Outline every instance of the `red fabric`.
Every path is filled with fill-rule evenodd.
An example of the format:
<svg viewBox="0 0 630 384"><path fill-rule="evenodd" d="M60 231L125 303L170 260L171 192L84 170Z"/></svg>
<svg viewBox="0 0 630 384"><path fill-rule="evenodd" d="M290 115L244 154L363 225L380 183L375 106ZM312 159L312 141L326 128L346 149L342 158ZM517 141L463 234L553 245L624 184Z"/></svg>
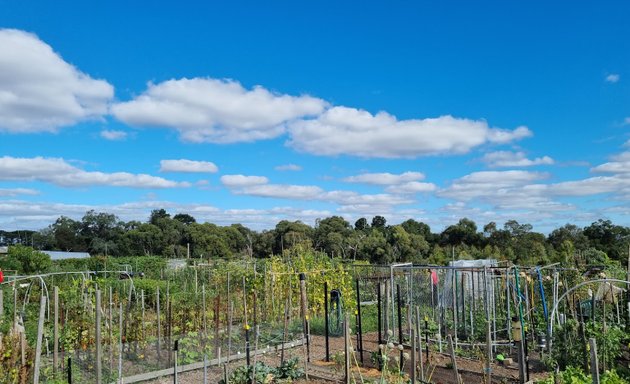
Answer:
<svg viewBox="0 0 630 384"><path fill-rule="evenodd" d="M431 276L433 284L433 285L437 285L439 281L439 279L436 271L434 270L431 271Z"/></svg>
<svg viewBox="0 0 630 384"><path fill-rule="evenodd" d="M0 270L0 282L1 284L4 280L4 276L2 270Z"/></svg>

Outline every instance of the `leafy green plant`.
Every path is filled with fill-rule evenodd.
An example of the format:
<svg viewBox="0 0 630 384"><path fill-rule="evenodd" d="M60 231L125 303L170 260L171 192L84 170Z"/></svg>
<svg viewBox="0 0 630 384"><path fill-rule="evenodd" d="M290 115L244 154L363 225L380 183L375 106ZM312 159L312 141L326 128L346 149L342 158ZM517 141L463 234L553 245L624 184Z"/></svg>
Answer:
<svg viewBox="0 0 630 384"><path fill-rule="evenodd" d="M285 361L282 365L276 368L271 367L264 363L259 361L254 365L248 367L244 366L239 367L233 371L229 378L229 383L236 384L268 384L277 383L281 381L285 383L301 378L305 373L299 366L299 362L297 358L293 358ZM221 379L218 384L226 384L225 380Z"/></svg>
<svg viewBox="0 0 630 384"><path fill-rule="evenodd" d="M285 360L280 366L275 369L276 377L279 379L289 379L293 380L301 378L304 374L304 370L299 367L299 361L297 357L296 357L289 360Z"/></svg>
<svg viewBox="0 0 630 384"><path fill-rule="evenodd" d="M590 384L593 382L591 377L578 368L569 367L558 375L557 379L563 384ZM628 382L625 379L619 376L615 370L611 370L603 373L600 377L600 384L623 384ZM556 377L551 376L543 380L536 382L539 384L556 384Z"/></svg>

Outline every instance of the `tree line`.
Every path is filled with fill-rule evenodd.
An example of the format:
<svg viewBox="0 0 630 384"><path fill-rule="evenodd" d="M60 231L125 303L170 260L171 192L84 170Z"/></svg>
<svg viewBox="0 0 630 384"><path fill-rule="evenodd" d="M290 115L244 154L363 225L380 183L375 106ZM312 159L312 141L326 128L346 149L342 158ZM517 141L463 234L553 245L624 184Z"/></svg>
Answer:
<svg viewBox="0 0 630 384"><path fill-rule="evenodd" d="M163 209L152 210L147 222L134 221L124 222L115 215L104 212L88 211L79 221L62 215L53 224L39 231L0 231L0 245L23 244L42 250L82 251L97 255L119 256L140 255L157 255L170 258L235 258L244 257L265 258L296 246L309 247L335 257L353 260L364 260L379 264L402 262L444 264L452 259L498 259L524 265L546 264L554 262L600 264L625 261L628 256L628 244L630 240L630 228L601 219L585 227L568 224L555 229L547 235L533 231L532 225L510 220L501 226L492 221L481 228L467 217L435 234L428 224L411 219L397 225L388 225L385 217L360 218L353 224L339 216L318 219L313 227L299 221L280 221L272 230L254 231L240 224L221 226L210 223L198 223L194 217L185 213L170 214Z"/></svg>

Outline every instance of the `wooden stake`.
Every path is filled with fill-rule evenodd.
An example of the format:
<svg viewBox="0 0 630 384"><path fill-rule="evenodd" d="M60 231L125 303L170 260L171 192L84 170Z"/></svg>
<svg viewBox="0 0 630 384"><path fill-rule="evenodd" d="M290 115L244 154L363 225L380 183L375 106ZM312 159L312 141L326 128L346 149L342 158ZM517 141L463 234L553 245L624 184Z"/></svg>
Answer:
<svg viewBox="0 0 630 384"><path fill-rule="evenodd" d="M110 371L113 371L114 365L113 348L114 350L113 331L113 290L111 286L109 288L109 304L108 313L109 321L108 319L109 327L109 343L110 365Z"/></svg>
<svg viewBox="0 0 630 384"><path fill-rule="evenodd" d="M157 287L156 294L156 301L157 323L157 349L158 363L161 359L161 333L162 335L161 326L161 320L160 295L160 291L159 287Z"/></svg>
<svg viewBox="0 0 630 384"><path fill-rule="evenodd" d="M411 384L416 384L417 359L417 355L416 350L417 350L416 337L416 331L412 326L411 331L411 357L410 372ZM419 361L422 361L421 357ZM423 370L421 367L421 373Z"/></svg>
<svg viewBox="0 0 630 384"><path fill-rule="evenodd" d="M306 283L306 278L304 273L300 273L299 277L300 281L301 306L301 311L303 323L303 331L306 342L307 357L307 361L310 362L310 351L309 328L309 318L307 306Z"/></svg>
<svg viewBox="0 0 630 384"><path fill-rule="evenodd" d="M123 384L122 367L123 345L122 339L123 329L123 305L121 301L119 304L119 344L118 353L119 351L118 361L118 372L119 384Z"/></svg>
<svg viewBox="0 0 630 384"><path fill-rule="evenodd" d="M418 338L417 344L420 369L420 380L424 381L424 365L422 357L422 345L420 327L420 311L419 306L416 309L416 320L415 333L417 340ZM428 353L427 355L427 365L430 365ZM428 350L428 343L427 345L427 352ZM415 341L414 339L414 343L416 343Z"/></svg>
<svg viewBox="0 0 630 384"><path fill-rule="evenodd" d="M450 355L453 369L455 382L459 384L460 383L460 379L457 366L457 362L455 354L455 349L454 349L452 336L449 334L447 337L448 340L449 350Z"/></svg>
<svg viewBox="0 0 630 384"><path fill-rule="evenodd" d="M41 356L42 348L43 329L44 325L46 305L46 297L42 292L40 299L40 306L38 327L37 336L35 357L34 368L34 375L33 384L39 384Z"/></svg>
<svg viewBox="0 0 630 384"><path fill-rule="evenodd" d="M230 357L232 353L232 337L231 339L232 331L233 314L234 310L234 302L230 301L229 317L228 326L228 332L227 330L228 336L228 364L230 361Z"/></svg>
<svg viewBox="0 0 630 384"><path fill-rule="evenodd" d="M219 334L220 324L219 310L220 312L220 297L219 295L215 298L214 313L214 325L215 329L214 330L215 352L215 356L218 356L220 354L219 352L221 344Z"/></svg>
<svg viewBox="0 0 630 384"><path fill-rule="evenodd" d="M53 344L53 372L56 372L59 362L58 358L59 342L59 290L57 286L53 287L54 303L54 318L53 339L54 337Z"/></svg>
<svg viewBox="0 0 630 384"><path fill-rule="evenodd" d="M589 338L590 351L591 359L591 370L592 380L593 384L599 384L600 382L599 373L599 369L597 351L597 346L595 338Z"/></svg>
<svg viewBox="0 0 630 384"><path fill-rule="evenodd" d="M286 338L288 330L289 315L291 298L290 292L289 290L289 294L285 301L284 318L283 337L282 341L281 356L281 364L284 363Z"/></svg>

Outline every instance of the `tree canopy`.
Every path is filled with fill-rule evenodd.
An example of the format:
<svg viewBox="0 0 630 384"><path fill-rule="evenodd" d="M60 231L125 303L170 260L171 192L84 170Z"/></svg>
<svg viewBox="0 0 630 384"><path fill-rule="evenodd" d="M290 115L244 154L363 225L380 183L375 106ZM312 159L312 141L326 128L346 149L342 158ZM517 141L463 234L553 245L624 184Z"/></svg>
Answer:
<svg viewBox="0 0 630 384"><path fill-rule="evenodd" d="M85 251L95 255L123 256L152 255L174 258L233 258L246 257L265 258L297 246L310 248L324 252L330 256L352 260L367 260L373 263L405 262L443 264L454 258L471 259L494 258L520 264L534 265L558 262L572 265L576 263L590 264L626 261L630 239L630 228L614 224L609 220L599 220L583 228L570 223L552 230L548 236L534 231L531 224L510 220L500 225L493 221L480 226L469 218L463 218L438 233L433 232L428 224L411 219L398 224L388 224L384 216L361 217L352 224L339 215L318 219L314 227L299 221L282 220L272 229L258 232L239 224L220 226L210 223L200 223L188 213L170 213L163 209L154 209L145 222L135 221L124 222L112 213L89 211L79 220L61 216L47 227L37 231L0 231L0 244L25 245L41 250ZM10 261L20 264L22 249L18 248ZM35 271L38 267L24 264L19 267Z"/></svg>

